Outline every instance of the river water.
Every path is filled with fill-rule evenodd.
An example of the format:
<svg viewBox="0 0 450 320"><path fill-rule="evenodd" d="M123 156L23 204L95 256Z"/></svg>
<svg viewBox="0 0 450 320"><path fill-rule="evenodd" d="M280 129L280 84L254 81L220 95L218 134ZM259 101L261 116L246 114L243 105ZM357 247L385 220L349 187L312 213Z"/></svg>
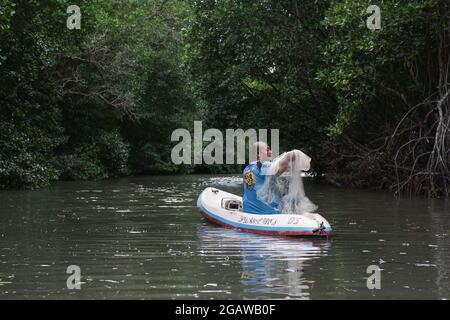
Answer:
<svg viewBox="0 0 450 320"><path fill-rule="evenodd" d="M336 235L332 239L286 238L256 235L217 227L205 221L195 208L197 196L207 185L240 194L243 187L239 176L208 176L192 175L143 177L93 182L62 182L40 191L0 191L0 299L211 299L432 299L450 299L450 204L444 200L412 199L397 199L386 193L339 189L305 181L307 196L319 206L319 211L333 226ZM79 266L81 275L81 289L67 289L67 268L71 265ZM367 269L371 264L380 267L380 289L369 290L367 286Z"/></svg>

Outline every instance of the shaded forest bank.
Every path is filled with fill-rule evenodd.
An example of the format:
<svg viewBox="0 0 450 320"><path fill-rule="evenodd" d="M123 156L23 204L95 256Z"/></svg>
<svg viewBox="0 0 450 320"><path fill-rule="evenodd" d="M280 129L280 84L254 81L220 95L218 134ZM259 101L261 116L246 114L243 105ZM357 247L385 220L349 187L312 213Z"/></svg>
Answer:
<svg viewBox="0 0 450 320"><path fill-rule="evenodd" d="M58 180L98 179L140 173L227 172L238 167L175 166L170 160L172 131L177 128L192 129L194 120L202 120L205 128L280 128L280 150L300 148L313 157L315 172L336 185L390 190L395 193L418 194L434 197L450 196L450 110L449 83L450 53L450 4L443 0L386 0L381 3L382 30L369 30L366 25L368 1L335 0L331 1L255 1L177 1L173 0L121 1L77 1L81 11L81 30L69 30L66 25L69 1L3 0L0 6L0 188L37 188Z"/></svg>

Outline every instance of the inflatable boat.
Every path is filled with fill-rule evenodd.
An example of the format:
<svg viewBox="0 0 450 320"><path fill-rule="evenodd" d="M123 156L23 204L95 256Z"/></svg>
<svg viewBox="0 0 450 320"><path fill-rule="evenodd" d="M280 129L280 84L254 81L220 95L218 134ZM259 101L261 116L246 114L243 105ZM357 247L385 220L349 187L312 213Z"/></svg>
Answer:
<svg viewBox="0 0 450 320"><path fill-rule="evenodd" d="M319 214L315 213L291 214L257 214L247 213L242 211L242 198L236 195L217 189L209 187L204 190L197 199L197 207L201 214L208 220L224 227L249 232L270 235L293 236L330 236L332 233L332 229L328 221Z"/></svg>

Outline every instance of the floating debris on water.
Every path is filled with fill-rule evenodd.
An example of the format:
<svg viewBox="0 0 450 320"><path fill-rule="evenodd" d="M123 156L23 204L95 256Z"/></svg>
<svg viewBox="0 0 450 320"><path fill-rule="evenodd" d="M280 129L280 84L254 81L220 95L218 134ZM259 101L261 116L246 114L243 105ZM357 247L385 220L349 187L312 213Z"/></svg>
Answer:
<svg viewBox="0 0 450 320"><path fill-rule="evenodd" d="M217 283L208 283L202 286L204 287L208 287L209 286L213 287L217 287Z"/></svg>
<svg viewBox="0 0 450 320"><path fill-rule="evenodd" d="M425 263L416 263L413 265L420 267L436 267L436 265L435 264Z"/></svg>

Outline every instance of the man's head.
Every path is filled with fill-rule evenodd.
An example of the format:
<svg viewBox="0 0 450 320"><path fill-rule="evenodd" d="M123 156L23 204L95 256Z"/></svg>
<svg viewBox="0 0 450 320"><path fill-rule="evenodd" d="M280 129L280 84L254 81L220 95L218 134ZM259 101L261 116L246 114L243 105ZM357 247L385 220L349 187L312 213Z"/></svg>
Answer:
<svg viewBox="0 0 450 320"><path fill-rule="evenodd" d="M252 151L254 156L256 160L263 162L270 160L271 160L272 156L272 151L267 143L260 141L256 142L252 145Z"/></svg>

